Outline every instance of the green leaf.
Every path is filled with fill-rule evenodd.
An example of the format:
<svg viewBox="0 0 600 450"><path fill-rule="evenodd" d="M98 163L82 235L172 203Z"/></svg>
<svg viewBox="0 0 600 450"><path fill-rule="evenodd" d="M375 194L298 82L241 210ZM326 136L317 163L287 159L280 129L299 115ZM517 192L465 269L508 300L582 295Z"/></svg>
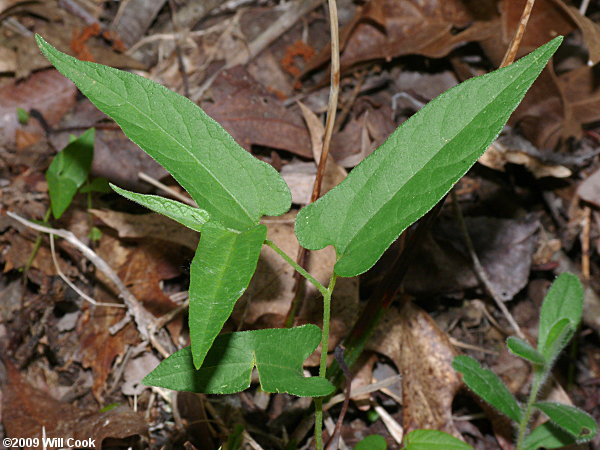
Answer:
<svg viewBox="0 0 600 450"><path fill-rule="evenodd" d="M95 134L94 128L88 130L79 137L70 143L61 151L55 156L46 173L52 212L56 219L60 218L71 202L77 191L87 179L93 158L93 154Z"/></svg>
<svg viewBox="0 0 600 450"><path fill-rule="evenodd" d="M387 443L384 437L380 435L369 435L356 444L353 450L387 450Z"/></svg>
<svg viewBox="0 0 600 450"><path fill-rule="evenodd" d="M116 192L124 197L137 203L153 211L164 215L193 230L200 232L205 224L210 218L208 213L201 209L193 207L177 201L154 195L146 195L128 191L120 188L110 183L110 187Z"/></svg>
<svg viewBox="0 0 600 450"><path fill-rule="evenodd" d="M542 354L546 361L546 364L550 367L552 366L553 362L568 343L576 330L572 328L570 320L565 318L555 323L554 325L550 330L546 338L545 347L542 352Z"/></svg>
<svg viewBox="0 0 600 450"><path fill-rule="evenodd" d="M89 183L83 186L80 190L81 193L92 193L90 192L107 193L112 192L107 179L103 177L95 178Z"/></svg>
<svg viewBox="0 0 600 450"><path fill-rule="evenodd" d="M487 369L483 369L476 360L468 356L461 355L454 358L452 365L454 369L462 374L465 384L473 391L484 400L514 421L520 423L522 412L516 400L496 374Z"/></svg>
<svg viewBox="0 0 600 450"><path fill-rule="evenodd" d="M244 232L238 232L221 228L217 225L210 222L203 226L200 241L190 269L189 308L189 323L191 344L195 366L199 368L214 340L229 317L237 300L243 293L247 287L255 270L262 245L266 236L267 228L262 224Z"/></svg>
<svg viewBox="0 0 600 450"><path fill-rule="evenodd" d="M509 337L506 342L508 348L513 354L531 362L532 363L538 365L545 365L545 360L543 356L527 342L519 338L515 337Z"/></svg>
<svg viewBox="0 0 600 450"><path fill-rule="evenodd" d="M175 353L165 360L152 372L143 379L144 384L182 391L189 391L201 393L226 394L240 392L250 386L252 369L256 366L262 389L267 392L278 393L283 392L298 396L317 397L331 394L335 387L325 379L318 377L304 377L302 366L305 359L315 350L321 339L320 329L314 325L309 324L299 327L284 329L270 329L231 333L218 336L199 370L194 367L190 347L185 348Z"/></svg>
<svg viewBox="0 0 600 450"><path fill-rule="evenodd" d="M36 35L37 43L44 54L59 71L74 82L77 86L98 108L116 121L127 136L166 169L187 191L200 207L208 211L212 219L229 228L247 230L257 223L262 215L279 215L287 212L291 204L291 195L289 189L277 171L267 164L257 159L238 145L222 127L191 101L148 79L129 73L98 64L80 61L60 52Z"/></svg>
<svg viewBox="0 0 600 450"><path fill-rule="evenodd" d="M88 235L89 238L94 242L96 242L100 240L102 236L102 232L99 228L94 226L90 231Z"/></svg>
<svg viewBox="0 0 600 450"><path fill-rule="evenodd" d="M30 117L29 112L22 108L18 107L16 109L17 114L18 122L23 125L27 125L28 122Z"/></svg>
<svg viewBox="0 0 600 450"><path fill-rule="evenodd" d="M433 430L415 430L409 433L408 433L405 439L405 446L406 450L472 450L472 446L453 436L441 431Z"/></svg>
<svg viewBox="0 0 600 450"><path fill-rule="evenodd" d="M539 352L546 356L552 353L551 347L555 346L556 342L549 342L550 331L563 319L568 319L573 333L577 328L581 319L583 304L583 288L579 280L575 275L568 273L564 273L556 278L546 296L541 308L539 329L538 336L538 348ZM568 340L572 336L568 336ZM558 351L562 350L562 346Z"/></svg>
<svg viewBox="0 0 600 450"><path fill-rule="evenodd" d="M579 442L590 441L597 433L597 424L593 417L580 409L569 405L551 402L537 402L534 405L550 418L553 423L570 434Z"/></svg>
<svg viewBox="0 0 600 450"><path fill-rule="evenodd" d="M525 450L536 450L540 448L548 449L559 448L575 443L575 439L573 437L550 422L546 422L533 430L524 440L524 446Z"/></svg>
<svg viewBox="0 0 600 450"><path fill-rule="evenodd" d="M241 424L236 424L232 432L228 437L227 442L224 448L226 450L238 450L242 449L242 447L244 440L243 431L244 433L244 426Z"/></svg>
<svg viewBox="0 0 600 450"><path fill-rule="evenodd" d="M303 208L298 214L295 229L300 244L307 249L316 250L333 244L339 257L334 270L340 276L355 276L368 270L379 258L400 233L430 210L472 166L498 134L531 85L562 41L562 37L558 37L510 66L486 75L468 80L436 98L403 124L376 150L352 171L342 183L314 203Z"/></svg>

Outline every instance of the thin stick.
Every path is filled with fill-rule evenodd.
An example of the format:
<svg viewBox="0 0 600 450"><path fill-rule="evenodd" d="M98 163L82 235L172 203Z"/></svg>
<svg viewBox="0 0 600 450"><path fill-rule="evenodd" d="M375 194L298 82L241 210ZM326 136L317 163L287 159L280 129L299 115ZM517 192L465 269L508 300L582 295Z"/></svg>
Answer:
<svg viewBox="0 0 600 450"><path fill-rule="evenodd" d="M127 314L133 317L138 331L144 340L149 340L155 348L163 354L167 353L166 349L171 348L172 344L168 341L168 337L163 333L155 336L148 332L155 319L129 291L121 280L105 261L92 250L84 244L71 232L67 230L49 228L30 221L12 212L7 211L7 215L22 224L37 231L61 237L73 245L117 287L120 296L123 300L127 308Z"/></svg>
<svg viewBox="0 0 600 450"><path fill-rule="evenodd" d="M526 339L519 326L496 291L479 259L475 250L459 205L455 191L451 191L452 204L457 222L464 239L469 254L473 264L473 269L477 278L494 301L505 317L517 335L524 340Z"/></svg>
<svg viewBox="0 0 600 450"><path fill-rule="evenodd" d="M181 194L175 190L164 184L152 177L143 172L138 172L138 177L142 180L162 190L170 195L175 198L193 207L198 207L194 200Z"/></svg>
<svg viewBox="0 0 600 450"><path fill-rule="evenodd" d="M330 19L331 49L331 75L330 90L325 130L325 134L323 140L323 146L318 166L315 180L311 197L311 202L316 201L320 196L322 181L325 172L326 164L329 153L330 145L334 127L338 100L340 80L339 34L337 7L335 0L328 0Z"/></svg>
<svg viewBox="0 0 600 450"><path fill-rule="evenodd" d="M512 63L515 58L522 39L535 2L535 0L527 0L527 2L522 13L519 24L515 33L500 65L500 68L505 67Z"/></svg>
<svg viewBox="0 0 600 450"><path fill-rule="evenodd" d="M591 217L591 208L588 206L584 206L583 212L584 212L582 232L581 233L581 272L585 283L589 282L590 278L590 239Z"/></svg>
<svg viewBox="0 0 600 450"><path fill-rule="evenodd" d="M73 283L66 277L60 268L57 259L55 249L54 239L54 235L50 234L49 236L50 240L50 247L52 260L55 268L59 277L72 289L85 300L94 305L95 306L101 306L121 308L125 308L124 304L98 302L94 299L81 290Z"/></svg>

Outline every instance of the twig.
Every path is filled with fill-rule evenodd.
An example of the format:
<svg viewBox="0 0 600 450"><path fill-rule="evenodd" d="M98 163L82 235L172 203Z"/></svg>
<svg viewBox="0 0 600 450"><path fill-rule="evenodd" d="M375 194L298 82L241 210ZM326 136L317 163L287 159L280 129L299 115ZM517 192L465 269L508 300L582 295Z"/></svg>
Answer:
<svg viewBox="0 0 600 450"><path fill-rule="evenodd" d="M371 384L354 389L351 393L350 397L351 399L380 390L382 390L392 385L401 381L402 375L394 375L384 379ZM339 403L343 402L346 396L345 394L338 394L330 399L327 404L324 405L324 410L328 410L333 406Z"/></svg>
<svg viewBox="0 0 600 450"><path fill-rule="evenodd" d="M505 317L517 335L522 339L526 339L519 326L496 291L480 261L474 247L461 211L455 191L451 191L452 206L454 210L455 216L467 248L468 252L473 264L473 269L477 278L494 301Z"/></svg>
<svg viewBox="0 0 600 450"><path fill-rule="evenodd" d="M582 0L579 9L580 14L583 16L586 14L588 6L589 6L590 0Z"/></svg>
<svg viewBox="0 0 600 450"><path fill-rule="evenodd" d="M164 356L170 353L167 349L172 347L164 331L156 336L152 335L149 331L151 326L155 319L129 291L121 280L105 261L92 250L84 244L71 232L67 230L49 228L30 221L12 212L7 211L7 215L22 224L37 231L61 237L73 245L117 287L120 296L123 300L127 308L127 315L133 317L138 331L144 340L150 341L155 348Z"/></svg>
<svg viewBox="0 0 600 450"><path fill-rule="evenodd" d="M343 346L337 346L334 351L335 358L343 372L346 380L344 402L334 429L329 441L326 445L326 450L338 450L343 422L343 421L348 409L351 395L352 374L344 360L344 350Z"/></svg>
<svg viewBox="0 0 600 450"><path fill-rule="evenodd" d="M402 442L404 434L404 429L384 408L379 405L375 405L374 409L379 415L382 421L393 438L399 446Z"/></svg>
<svg viewBox="0 0 600 450"><path fill-rule="evenodd" d="M125 308L124 304L98 302L94 299L81 290L65 276L59 266L56 256L54 241L54 235L50 234L49 236L50 242L50 247L52 260L55 268L59 277L72 289L84 299L95 306L101 306L121 308Z"/></svg>
<svg viewBox="0 0 600 450"><path fill-rule="evenodd" d="M501 63L499 68L505 67L512 63L515 58L527 25L535 0L528 0L523 10L518 27L512 39Z"/></svg>
<svg viewBox="0 0 600 450"><path fill-rule="evenodd" d="M164 184L152 177L143 172L138 172L138 176L141 180L145 181L154 186L164 191L173 197L193 207L198 207L194 200L181 194L168 186Z"/></svg>
<svg viewBox="0 0 600 450"><path fill-rule="evenodd" d="M334 127L338 101L340 78L339 34L339 30L337 8L335 0L328 0L330 19L331 49L331 76L330 89L325 130L325 134L323 140L323 146L318 165L317 172L313 187L311 198L311 202L315 201L320 197L322 181L325 172L327 159L329 154L331 140Z"/></svg>
<svg viewBox="0 0 600 450"><path fill-rule="evenodd" d="M581 235L581 267L582 277L585 283L588 283L590 279L590 237L591 215L591 208L588 206L584 206L583 210L584 214L583 219L583 225Z"/></svg>

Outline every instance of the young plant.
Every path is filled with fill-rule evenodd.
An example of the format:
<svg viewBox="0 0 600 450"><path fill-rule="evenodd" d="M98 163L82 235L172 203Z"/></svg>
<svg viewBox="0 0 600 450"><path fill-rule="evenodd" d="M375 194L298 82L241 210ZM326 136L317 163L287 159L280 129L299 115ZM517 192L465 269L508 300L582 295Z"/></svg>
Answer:
<svg viewBox="0 0 600 450"><path fill-rule="evenodd" d="M331 244L335 247L337 259L329 284L324 286L278 247L277 243L266 240L266 227L259 222L263 215L282 215L291 207L290 191L278 172L241 148L225 130L191 101L145 78L98 64L80 61L60 52L36 35L41 51L61 73L71 79L96 106L119 124L127 136L170 172L197 203L199 209L157 196L137 194L113 186L116 192L201 233L201 239L190 269L189 308L190 346L165 359L144 381L148 385L207 393L234 393L249 387L252 369L256 367L262 389L268 392L286 392L294 395L316 397L315 437L318 449L322 448L322 414L320 397L331 394L334 388L326 378L326 370L331 296L338 276L351 277L366 272L402 232L432 208L471 167L495 138L563 39L558 37L507 68L469 80L441 95L403 124L371 155L358 165L340 185L298 213L295 230L299 243L307 249L320 249ZM219 335L237 300L248 286L263 245L270 246L320 291L324 300L323 331L311 324L296 328L247 331ZM302 373L302 361L315 350L320 341L322 346L319 377L305 378Z"/></svg>
<svg viewBox="0 0 600 450"><path fill-rule="evenodd" d="M495 373L482 368L476 360L467 356L457 356L453 362L453 368L463 374L464 381L471 390L503 414L510 418L518 427L516 450L535 450L541 447L548 448L555 448L591 440L597 434L597 426L593 418L583 411L572 406L550 402L538 401L539 392L547 379L558 356L573 336L581 320L583 301L583 289L577 277L568 273L563 273L554 282L545 298L541 309L537 349L524 340L511 336L507 340L508 349L511 353L528 361L533 365L533 378L529 396L525 405L520 405ZM530 433L528 428L533 413L537 408L551 420L539 426Z"/></svg>

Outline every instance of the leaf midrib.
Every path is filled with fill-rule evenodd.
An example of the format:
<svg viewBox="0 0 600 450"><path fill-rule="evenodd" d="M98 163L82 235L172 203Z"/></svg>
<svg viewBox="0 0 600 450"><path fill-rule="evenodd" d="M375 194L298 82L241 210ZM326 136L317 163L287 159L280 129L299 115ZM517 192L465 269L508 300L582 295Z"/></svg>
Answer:
<svg viewBox="0 0 600 450"><path fill-rule="evenodd" d="M346 245L339 249L341 254L340 257L343 257L346 251L351 245L362 229L368 226L379 213L383 209L392 202L403 188L416 176L425 168L449 145L466 129L471 126L478 116L484 112L495 100L518 81L518 77L526 71L523 71L519 76L515 76L515 79L503 89L474 116L465 126L460 129L436 152L416 171L405 180L392 196L378 207L374 213L357 228L358 231L353 234L351 239L347 241ZM343 231L348 222L350 209L347 207L343 225L340 229ZM362 188L361 191L365 189L370 184L369 179ZM384 164L386 158L384 158L381 163Z"/></svg>

